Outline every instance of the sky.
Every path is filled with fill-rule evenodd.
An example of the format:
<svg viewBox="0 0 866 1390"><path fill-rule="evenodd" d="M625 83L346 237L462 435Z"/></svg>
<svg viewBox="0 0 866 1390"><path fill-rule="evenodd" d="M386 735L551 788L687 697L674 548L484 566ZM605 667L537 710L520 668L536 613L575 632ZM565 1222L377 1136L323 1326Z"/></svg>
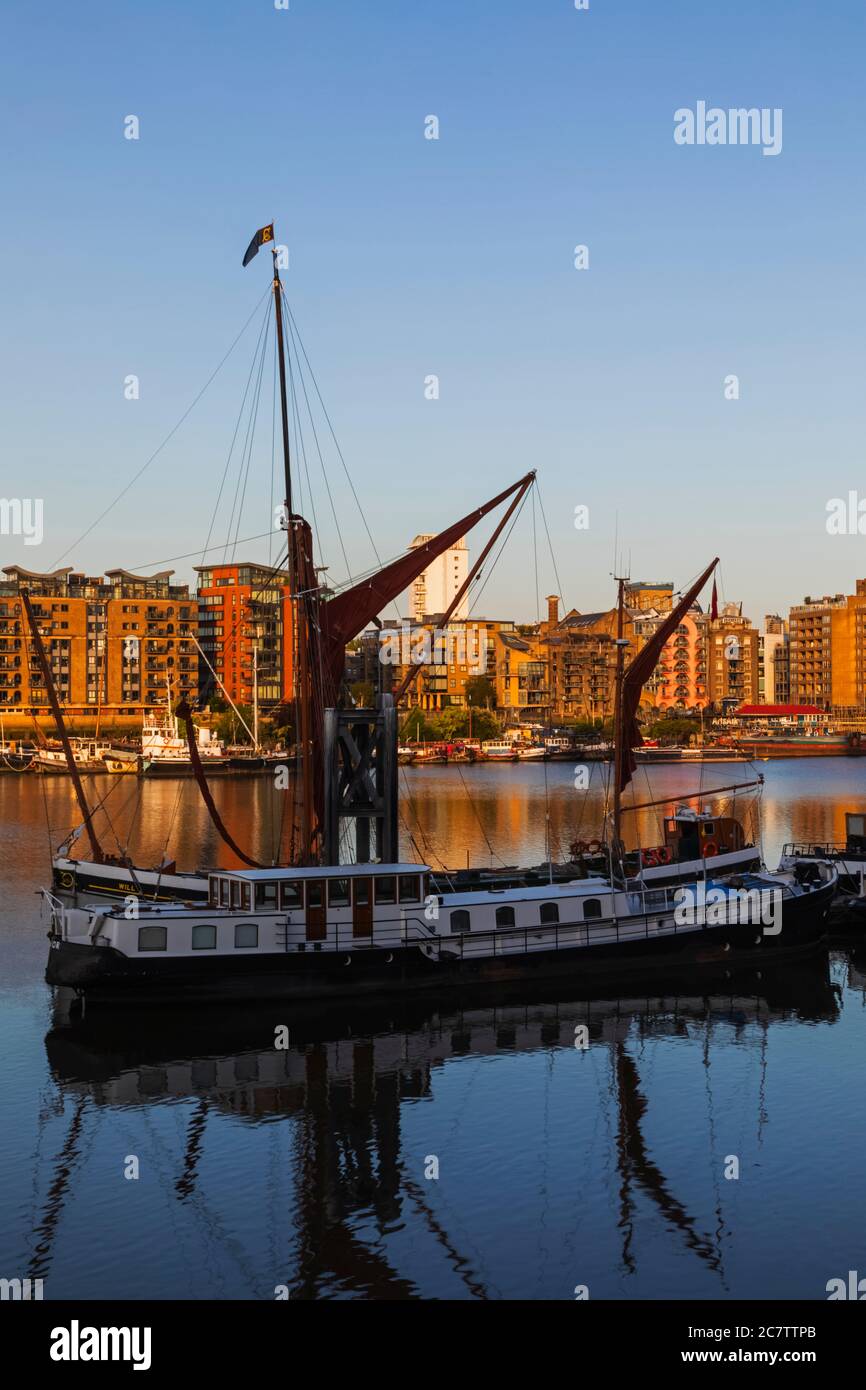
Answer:
<svg viewBox="0 0 866 1390"><path fill-rule="evenodd" d="M251 233L272 219L290 255L284 286L378 554L392 558L419 532L435 532L535 468L541 501L527 502L475 612L531 622L553 590L582 612L611 605L614 569L683 586L719 554L722 599L740 601L754 621L814 594L849 592L866 571L863 536L827 533L828 502L866 493L864 462L864 8L860 0L593 1L582 11L570 0L291 0L287 11L268 0L97 0L45 8L16 1L4 10L0 56L4 214L0 228L2 497L43 500L42 543L0 534L0 562L45 571L62 562L83 570L172 568L186 581L206 545L260 536L233 551L239 559L274 560L273 350L269 341L249 459L237 444L219 493L269 287L269 257L240 266ZM322 559L334 584L372 565L376 556L321 416L303 428ZM677 143L675 113L698 106L782 110L782 147ZM128 486L184 415L249 319L249 326L195 406L134 484ZM575 269L575 246L588 247L588 268ZM588 508L588 527L575 527L576 507ZM469 536L476 555L490 528Z"/></svg>

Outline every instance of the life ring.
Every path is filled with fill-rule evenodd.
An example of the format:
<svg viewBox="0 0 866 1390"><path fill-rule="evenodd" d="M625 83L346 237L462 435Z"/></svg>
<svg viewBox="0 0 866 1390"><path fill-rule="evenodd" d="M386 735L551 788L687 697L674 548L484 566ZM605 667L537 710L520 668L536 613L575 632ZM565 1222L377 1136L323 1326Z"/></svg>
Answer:
<svg viewBox="0 0 866 1390"><path fill-rule="evenodd" d="M712 857L718 854L718 846L714 840L710 839L703 844L701 851L703 858Z"/></svg>
<svg viewBox="0 0 866 1390"><path fill-rule="evenodd" d="M661 846L657 851L657 861L659 865L666 865L670 864L672 860L672 856L670 848L667 846Z"/></svg>
<svg viewBox="0 0 866 1390"><path fill-rule="evenodd" d="M63 871L59 873L58 878L59 886L63 888L74 888L74 874L69 871Z"/></svg>
<svg viewBox="0 0 866 1390"><path fill-rule="evenodd" d="M592 854L596 854L600 853L603 847L602 842L597 839L589 841L586 847L588 853Z"/></svg>

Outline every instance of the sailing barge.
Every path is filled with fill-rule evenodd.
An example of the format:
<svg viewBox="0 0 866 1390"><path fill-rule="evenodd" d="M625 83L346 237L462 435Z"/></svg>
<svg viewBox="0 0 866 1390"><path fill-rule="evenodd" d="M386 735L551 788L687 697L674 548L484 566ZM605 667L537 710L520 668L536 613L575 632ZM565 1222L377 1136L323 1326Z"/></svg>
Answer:
<svg viewBox="0 0 866 1390"><path fill-rule="evenodd" d="M27 594L23 600L94 856L83 869L106 889L130 889L131 905L70 907L48 892L51 920L47 981L94 1001L147 1003L336 997L561 976L621 979L635 974L780 957L820 944L837 877L833 867L811 865L805 872L716 874L714 860L729 870L753 863L755 850L734 834L701 840L707 821L672 828L669 845L688 846L686 862L642 862L637 879L631 876L621 835L622 795L637 765L633 751L643 743L636 721L641 692L664 645L716 567L713 560L626 669L624 661L624 579L619 578L613 807L601 874L582 861L565 881L433 885L428 866L398 861L396 704L418 668L409 671L393 700L382 696L379 710L347 710L343 695L346 645L437 557L502 502L509 505L443 618L447 623L535 479L530 473L432 539L326 601L314 562L311 526L293 508L284 348L283 299L275 253L273 291L283 437L288 582L294 605L295 816L288 867L267 867L245 853L222 822L208 787L187 702L176 711L185 722L190 762L215 828L246 869L208 873L207 888L166 864L146 872L102 852L66 732L48 661ZM355 863L346 864L341 826L355 829ZM152 898L192 889L184 901L163 903ZM657 869L679 881L675 886L647 880ZM253 246L273 241L273 227L258 232ZM68 860L60 874L77 875Z"/></svg>
<svg viewBox="0 0 866 1390"><path fill-rule="evenodd" d="M430 868L413 863L213 872L207 906L152 905L130 919L123 908L69 909L53 899L47 983L71 987L92 1003L209 1003L271 999L302 1000L543 979L626 979L638 974L779 959L820 945L837 878L835 868L818 865L807 880L792 875L754 874L708 882L690 898L688 890L616 888L602 878L497 891L430 893Z"/></svg>

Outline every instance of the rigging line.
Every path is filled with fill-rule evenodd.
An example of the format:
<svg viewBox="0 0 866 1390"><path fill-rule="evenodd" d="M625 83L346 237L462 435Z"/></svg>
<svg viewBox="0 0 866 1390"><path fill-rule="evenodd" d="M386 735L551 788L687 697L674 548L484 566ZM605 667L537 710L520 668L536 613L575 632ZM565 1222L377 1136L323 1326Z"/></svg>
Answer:
<svg viewBox="0 0 866 1390"><path fill-rule="evenodd" d="M347 478L351 492L380 568L382 567L381 559L352 479L341 449L328 412L321 394L316 377L311 365L298 327L288 302L286 299L286 308L290 324L292 325L302 351L320 404L339 458Z"/></svg>
<svg viewBox="0 0 866 1390"><path fill-rule="evenodd" d="M480 587L476 588L472 596L471 608L475 608L501 557L524 507L527 494L525 493L513 516L508 529L501 540L498 551L485 568L483 579ZM476 579L481 580L482 576L480 572Z"/></svg>
<svg viewBox="0 0 866 1390"><path fill-rule="evenodd" d="M221 360L190 405L156 449L122 490L91 524L53 563L50 568L57 568L62 560L68 555L93 531L134 485L171 439L181 426L206 392L244 334L249 324L256 315L264 298L270 291L270 285L254 308L238 334Z"/></svg>
<svg viewBox="0 0 866 1390"><path fill-rule="evenodd" d="M220 542L203 550L199 549L172 557L167 557L154 561L130 567L126 567L129 573L136 574L141 571L152 569L158 565L163 565L177 562L181 560L199 557L203 558L205 553L214 550L219 550L223 548L224 543ZM266 538L273 534L273 530L243 538L245 539L238 544L244 544Z"/></svg>
<svg viewBox="0 0 866 1390"><path fill-rule="evenodd" d="M261 396L261 389L266 353L266 346L262 351L254 401L254 408L251 412L251 417L248 430L248 446L246 450L246 466L244 470L242 455L241 470L239 476L243 475L243 487L241 492L240 501L236 508L236 514L235 535L232 552L232 563L235 559L238 541L238 537L245 499L249 476L257 421Z"/></svg>
<svg viewBox="0 0 866 1390"><path fill-rule="evenodd" d="M534 577L536 608L536 624L540 624L540 598L538 576L538 565L536 523L535 489L531 489L532 495L532 534Z"/></svg>
<svg viewBox="0 0 866 1390"><path fill-rule="evenodd" d="M234 494L228 516L223 559L226 563L232 527L236 517L239 493L244 472L244 468L251 446L251 433L254 428L260 394L262 374L267 338L263 328L256 350L241 409L241 416L249 401L244 437L239 458L237 479L235 485ZM254 383L251 393L249 389L250 383L254 378Z"/></svg>
<svg viewBox="0 0 866 1390"><path fill-rule="evenodd" d="M276 441L277 386L277 352L275 347L273 357L272 408L272 436L271 459L270 488L270 507L269 514L271 522L271 528L269 532L268 563L272 561L272 540L273 536L275 511L274 506L274 496L276 461L275 445Z"/></svg>
<svg viewBox="0 0 866 1390"><path fill-rule="evenodd" d="M536 475L535 488L538 494L538 501L546 535L558 591L562 596L563 592L557 566L555 553L553 548L549 529L538 482Z"/></svg>
<svg viewBox="0 0 866 1390"><path fill-rule="evenodd" d="M462 785L468 801L481 831L484 840L491 858L495 857L499 859L500 864L505 868L505 862L502 858L494 849L490 841L473 800L471 793L465 782L460 764L456 764Z"/></svg>
<svg viewBox="0 0 866 1390"><path fill-rule="evenodd" d="M295 442L295 454L302 464L307 486L307 495L313 522L313 538L315 547L318 552L320 564L324 566L325 560L322 547L322 533L319 526L306 449L301 420L292 351L293 344L290 335L287 344L288 349L286 356L292 406L292 425ZM298 477L300 496L300 505L303 510L303 478L299 472ZM315 563L315 552L313 558Z"/></svg>
<svg viewBox="0 0 866 1390"><path fill-rule="evenodd" d="M347 572L351 580L351 569L343 542L342 534L336 510L319 439L308 395L301 362L294 341L294 333L291 317L288 318L290 340L294 346L299 378L321 467L322 475L328 498L340 547Z"/></svg>
<svg viewBox="0 0 866 1390"><path fill-rule="evenodd" d="M204 547L201 553L202 559L209 548L223 492L242 419L249 390L263 337L266 331L268 312L266 307L259 330L254 351L233 432L212 514ZM214 549L221 548L215 545Z"/></svg>

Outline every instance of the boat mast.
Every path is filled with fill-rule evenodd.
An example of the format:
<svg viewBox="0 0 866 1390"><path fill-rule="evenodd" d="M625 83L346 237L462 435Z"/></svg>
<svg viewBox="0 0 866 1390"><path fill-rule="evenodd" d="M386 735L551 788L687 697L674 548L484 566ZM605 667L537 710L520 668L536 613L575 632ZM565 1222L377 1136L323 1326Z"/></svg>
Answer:
<svg viewBox="0 0 866 1390"><path fill-rule="evenodd" d="M258 695L258 649L256 644L253 648L253 731L254 751L258 754L259 746L259 718Z"/></svg>
<svg viewBox="0 0 866 1390"><path fill-rule="evenodd" d="M46 685L53 714L82 816L90 840L94 861L104 863L105 856L95 830L91 814L67 732L62 710L56 690L50 665L27 590L22 590L21 595L37 655Z"/></svg>
<svg viewBox="0 0 866 1390"><path fill-rule="evenodd" d="M624 595L625 577L617 577L618 590L617 609L617 619L614 736L614 783L613 806L613 852L621 861L621 803L624 759L623 696L624 662L625 650L627 643L624 637Z"/></svg>
<svg viewBox="0 0 866 1390"><path fill-rule="evenodd" d="M300 840L300 863L309 862L312 847L313 792L312 767L312 723L309 650L310 628L308 608L311 596L307 591L308 568L303 557L304 528L293 514L291 465L286 384L285 352L282 309L282 290L278 265L278 254L275 245L272 249L273 263L273 298L277 340L285 485L285 505L291 609L294 616L292 639L295 658L292 662L296 717L296 741L300 752L302 789Z"/></svg>

